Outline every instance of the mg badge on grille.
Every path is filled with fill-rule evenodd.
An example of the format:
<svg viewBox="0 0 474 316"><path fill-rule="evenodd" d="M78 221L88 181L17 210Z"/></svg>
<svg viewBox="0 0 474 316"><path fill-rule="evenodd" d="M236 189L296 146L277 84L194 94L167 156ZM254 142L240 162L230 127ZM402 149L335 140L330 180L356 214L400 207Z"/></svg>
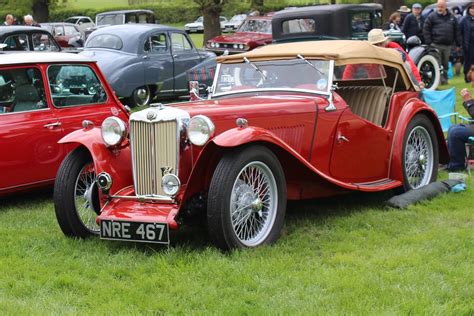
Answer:
<svg viewBox="0 0 474 316"><path fill-rule="evenodd" d="M152 121L153 120L157 117L157 114L153 111L149 111L146 116L148 120Z"/></svg>

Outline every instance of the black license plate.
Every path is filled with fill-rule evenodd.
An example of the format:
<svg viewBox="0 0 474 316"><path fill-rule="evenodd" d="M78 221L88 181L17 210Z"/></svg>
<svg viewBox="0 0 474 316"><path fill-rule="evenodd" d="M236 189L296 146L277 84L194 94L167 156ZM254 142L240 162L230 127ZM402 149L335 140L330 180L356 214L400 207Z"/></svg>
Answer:
<svg viewBox="0 0 474 316"><path fill-rule="evenodd" d="M169 244L169 229L168 224L164 223L134 222L121 221L101 220L100 223L100 239L116 240L140 242L158 243L165 244Z"/></svg>

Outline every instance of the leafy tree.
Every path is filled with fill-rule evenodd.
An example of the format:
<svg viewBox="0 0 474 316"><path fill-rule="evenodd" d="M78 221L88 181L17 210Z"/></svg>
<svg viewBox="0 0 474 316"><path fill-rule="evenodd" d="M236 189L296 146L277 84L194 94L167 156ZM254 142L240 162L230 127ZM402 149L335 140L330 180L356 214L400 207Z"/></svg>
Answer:
<svg viewBox="0 0 474 316"><path fill-rule="evenodd" d="M383 16L384 20L388 20L389 16L398 9L399 9L401 5L404 5L404 1L402 0L376 0L375 2L383 5Z"/></svg>
<svg viewBox="0 0 474 316"><path fill-rule="evenodd" d="M6 2L8 7L12 8L19 7L25 8L26 11L34 17L35 21L40 22L47 22L49 18L49 13L50 9L54 4L54 0L7 0Z"/></svg>
<svg viewBox="0 0 474 316"><path fill-rule="evenodd" d="M203 39L204 45L212 38L220 35L221 31L219 18L222 11L224 4L229 0L194 0L195 3L198 4L200 12L202 13L204 20L204 37Z"/></svg>

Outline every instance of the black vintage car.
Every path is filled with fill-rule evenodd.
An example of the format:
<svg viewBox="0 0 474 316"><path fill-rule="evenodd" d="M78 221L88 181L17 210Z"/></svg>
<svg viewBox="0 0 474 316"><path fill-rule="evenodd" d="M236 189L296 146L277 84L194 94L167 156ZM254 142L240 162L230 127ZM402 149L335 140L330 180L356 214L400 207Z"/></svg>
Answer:
<svg viewBox="0 0 474 316"><path fill-rule="evenodd" d="M46 30L38 27L22 26L0 26L0 50L5 51L52 51L56 52L61 50L59 45L50 33Z"/></svg>
<svg viewBox="0 0 474 316"><path fill-rule="evenodd" d="M283 42L313 40L338 39L367 40L368 32L374 28L382 28L382 6L379 4L370 3L368 4L355 4L321 5L286 9L275 13L272 19L272 30L273 42L279 43ZM436 49L416 42L407 48L411 48L409 55L420 71L421 76L426 88L434 89L438 86L440 79L439 54ZM405 36L400 32L390 30L385 33L390 39L397 42L405 48L406 41Z"/></svg>
<svg viewBox="0 0 474 316"><path fill-rule="evenodd" d="M382 24L382 6L378 4L341 4L337 5L323 5L286 9L275 13L272 19L272 30L273 42L280 42L306 40L341 39L360 39L365 40L369 31L374 28L381 28Z"/></svg>

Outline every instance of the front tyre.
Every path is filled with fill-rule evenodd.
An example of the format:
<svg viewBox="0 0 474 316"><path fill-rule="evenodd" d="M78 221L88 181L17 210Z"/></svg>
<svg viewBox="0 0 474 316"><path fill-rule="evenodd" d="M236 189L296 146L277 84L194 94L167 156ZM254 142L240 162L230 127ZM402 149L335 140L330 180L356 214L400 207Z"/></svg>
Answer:
<svg viewBox="0 0 474 316"><path fill-rule="evenodd" d="M96 174L91 156L87 150L83 148L77 148L66 156L59 169L56 179L54 189L54 203L57 220L62 231L67 237L84 238L99 234L99 227L96 222L96 218L100 211L100 207L97 183L96 182Z"/></svg>
<svg viewBox="0 0 474 316"><path fill-rule="evenodd" d="M131 107L142 107L146 106L150 103L151 97L151 91L149 87L150 86L144 86L136 88L133 92L131 96L128 99L128 103L129 103Z"/></svg>
<svg viewBox="0 0 474 316"><path fill-rule="evenodd" d="M404 190L406 191L424 186L436 180L437 178L437 169L439 157L437 137L435 133L433 125L429 119L424 115L417 114L409 123L405 132L403 147L403 170Z"/></svg>
<svg viewBox="0 0 474 316"><path fill-rule="evenodd" d="M255 145L247 148L235 150L225 155L219 163L213 175L209 190L207 216L209 233L212 241L219 249L225 250L255 247L265 244L272 244L278 239L283 225L286 208L286 186L285 177L281 166L275 154L266 147Z"/></svg>
<svg viewBox="0 0 474 316"><path fill-rule="evenodd" d="M438 60L435 56L427 54L420 59L417 65L417 67L420 73L421 78L425 85L425 88L431 90L435 90L438 86L440 84L441 76L440 68Z"/></svg>

